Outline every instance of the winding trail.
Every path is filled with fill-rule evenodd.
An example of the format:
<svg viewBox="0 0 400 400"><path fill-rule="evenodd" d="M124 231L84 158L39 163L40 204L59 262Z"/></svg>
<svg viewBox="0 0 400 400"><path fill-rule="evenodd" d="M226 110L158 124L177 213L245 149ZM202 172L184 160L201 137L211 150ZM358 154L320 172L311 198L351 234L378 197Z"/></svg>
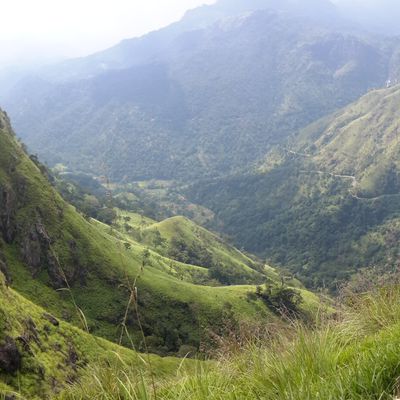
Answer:
<svg viewBox="0 0 400 400"><path fill-rule="evenodd" d="M306 173L313 173L321 175L326 175L337 178L343 179L347 179L352 181L352 189L349 189L350 196L358 200L365 201L371 201L389 197L399 197L400 193L390 194L385 194L374 197L361 197L356 194L356 190L358 185L358 182L356 177L351 175L346 175L336 174L318 170L313 170L309 171L303 170L299 172Z"/></svg>
<svg viewBox="0 0 400 400"><path fill-rule="evenodd" d="M300 170L301 173L311 174L311 173L330 176L335 178L351 180L352 182L351 188L349 190L349 194L354 198L361 201L370 201L393 197L399 197L400 193L390 194L385 194L374 197L361 197L357 195L357 187L359 183L356 177L352 175L336 174L324 171L318 170ZM310 154L302 153L294 151L295 150L290 150L284 147L280 147L289 154L307 158L311 158L313 156Z"/></svg>

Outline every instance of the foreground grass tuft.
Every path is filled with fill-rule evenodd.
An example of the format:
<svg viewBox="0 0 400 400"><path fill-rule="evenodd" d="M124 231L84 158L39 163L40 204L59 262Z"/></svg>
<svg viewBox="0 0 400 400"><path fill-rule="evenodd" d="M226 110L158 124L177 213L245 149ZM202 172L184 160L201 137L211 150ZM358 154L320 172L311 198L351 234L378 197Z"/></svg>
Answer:
<svg viewBox="0 0 400 400"><path fill-rule="evenodd" d="M319 322L317 327L310 328L299 324L293 324L291 336L281 335L267 341L255 342L247 341L245 347L215 362L199 362L194 369L179 368L175 376L157 382L156 392L152 391L147 374L139 374L128 368L122 370L104 366L91 370L83 381L61 396L61 400L94 399L115 399L212 400L230 399L235 400L255 399L288 400L391 399L397 394L400 371L400 286L396 285L354 295L349 300L352 307L344 306L344 310L334 319L328 318Z"/></svg>

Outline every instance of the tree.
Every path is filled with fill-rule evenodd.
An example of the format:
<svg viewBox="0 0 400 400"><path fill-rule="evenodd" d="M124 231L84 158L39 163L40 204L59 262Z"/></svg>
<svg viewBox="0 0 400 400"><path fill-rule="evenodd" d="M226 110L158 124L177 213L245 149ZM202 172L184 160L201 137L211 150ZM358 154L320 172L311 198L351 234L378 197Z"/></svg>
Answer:
<svg viewBox="0 0 400 400"><path fill-rule="evenodd" d="M293 289L283 285L279 286L268 284L266 284L264 290L258 286L256 289L256 293L257 297L261 298L268 307L274 312L280 315L284 315L292 317L296 317L300 315L300 309L299 307L303 300L299 292Z"/></svg>
<svg viewBox="0 0 400 400"><path fill-rule="evenodd" d="M152 241L154 246L157 247L162 247L166 243L166 239L162 237L159 231L157 230L154 231L154 236Z"/></svg>
<svg viewBox="0 0 400 400"><path fill-rule="evenodd" d="M147 264L149 260L150 256L150 252L148 248L146 248L143 250L142 257L142 271Z"/></svg>
<svg viewBox="0 0 400 400"><path fill-rule="evenodd" d="M103 208L103 209L99 211L97 219L109 225L113 224L117 216L117 214L113 208Z"/></svg>

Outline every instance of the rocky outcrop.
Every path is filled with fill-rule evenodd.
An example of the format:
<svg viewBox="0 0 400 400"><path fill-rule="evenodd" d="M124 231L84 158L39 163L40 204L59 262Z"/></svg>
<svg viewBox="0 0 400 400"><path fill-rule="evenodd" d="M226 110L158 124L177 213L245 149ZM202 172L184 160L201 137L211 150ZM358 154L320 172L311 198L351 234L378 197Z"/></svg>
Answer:
<svg viewBox="0 0 400 400"><path fill-rule="evenodd" d="M88 272L87 268L82 262L78 247L77 242L73 240L68 242L69 251L71 259L69 271L68 276L69 281L73 284L77 283L82 286L86 286L86 280Z"/></svg>
<svg viewBox="0 0 400 400"><path fill-rule="evenodd" d="M7 130L7 132L12 132L10 121L8 116L6 112L1 109L0 110L0 130Z"/></svg>
<svg viewBox="0 0 400 400"><path fill-rule="evenodd" d="M5 187L0 185L0 232L3 238L6 243L11 243L14 239L16 235L15 213L16 203L16 199L14 194L11 188Z"/></svg>
<svg viewBox="0 0 400 400"><path fill-rule="evenodd" d="M14 339L10 337L6 337L4 344L0 345L0 371L6 373L10 373L12 374L17 372L21 367L22 361L22 357L20 352Z"/></svg>
<svg viewBox="0 0 400 400"><path fill-rule="evenodd" d="M65 265L61 265L52 246L53 242L45 227L41 222L37 222L36 224L32 225L23 239L21 245L21 251L23 260L30 269L34 278L46 268L52 287L56 289L66 287L68 280L68 285L73 285L77 282L84 286L86 282L87 269L81 264L78 247L76 242L72 240L68 242L69 252L69 261Z"/></svg>
<svg viewBox="0 0 400 400"><path fill-rule="evenodd" d="M47 252L50 247L50 240L44 227L40 224L32 225L25 236L22 241L22 249L21 249L24 261L34 272L39 272L41 265L45 263L46 259Z"/></svg>
<svg viewBox="0 0 400 400"><path fill-rule="evenodd" d="M0 168L1 172L0 183L0 271L5 277L4 283L8 285L11 281L12 265L7 266L7 260L1 256L2 250L11 245L18 248L20 253L20 261L26 265L33 278L38 278L44 271L48 276L48 281L54 289L64 288L78 283L82 285L86 284L87 270L86 265L81 261L83 257L76 241L71 239L65 241L66 249L63 243L62 221L66 205L53 193L50 199L44 199L53 189L49 186L42 191L40 180L34 181L38 176L36 167L27 161L24 147L16 142L11 136L14 136L8 116L0 110ZM40 163L35 156L30 156L31 161L47 176ZM56 241L60 243L58 247Z"/></svg>
<svg viewBox="0 0 400 400"><path fill-rule="evenodd" d="M35 226L32 226L28 233L22 242L22 247L21 249L24 262L28 265L34 275L36 275L40 272L40 268L44 261L44 251L47 252L48 243L46 241L42 242L40 237L37 231Z"/></svg>
<svg viewBox="0 0 400 400"><path fill-rule="evenodd" d="M52 241L45 227L40 221L32 225L22 242L21 247L22 256L24 261L31 270L33 277L35 277L45 268L46 268L53 287L58 288L65 287L65 276L59 265L58 261L53 253L51 246Z"/></svg>
<svg viewBox="0 0 400 400"><path fill-rule="evenodd" d="M49 250L47 255L47 269L51 284L54 289L64 288L69 285L73 285L73 282L65 272L59 264L58 260L55 257Z"/></svg>

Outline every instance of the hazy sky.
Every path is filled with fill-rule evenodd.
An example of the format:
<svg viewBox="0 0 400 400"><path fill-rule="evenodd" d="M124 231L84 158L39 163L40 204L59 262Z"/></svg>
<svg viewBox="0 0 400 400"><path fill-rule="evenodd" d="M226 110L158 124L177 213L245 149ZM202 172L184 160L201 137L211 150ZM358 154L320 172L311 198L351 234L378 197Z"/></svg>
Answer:
<svg viewBox="0 0 400 400"><path fill-rule="evenodd" d="M67 57L85 55L108 47L125 38L135 37L168 24L181 18L185 11L200 5L214 3L216 0L1 0L0 45L0 62L3 66L10 63L22 61L39 61L43 58Z"/></svg>

